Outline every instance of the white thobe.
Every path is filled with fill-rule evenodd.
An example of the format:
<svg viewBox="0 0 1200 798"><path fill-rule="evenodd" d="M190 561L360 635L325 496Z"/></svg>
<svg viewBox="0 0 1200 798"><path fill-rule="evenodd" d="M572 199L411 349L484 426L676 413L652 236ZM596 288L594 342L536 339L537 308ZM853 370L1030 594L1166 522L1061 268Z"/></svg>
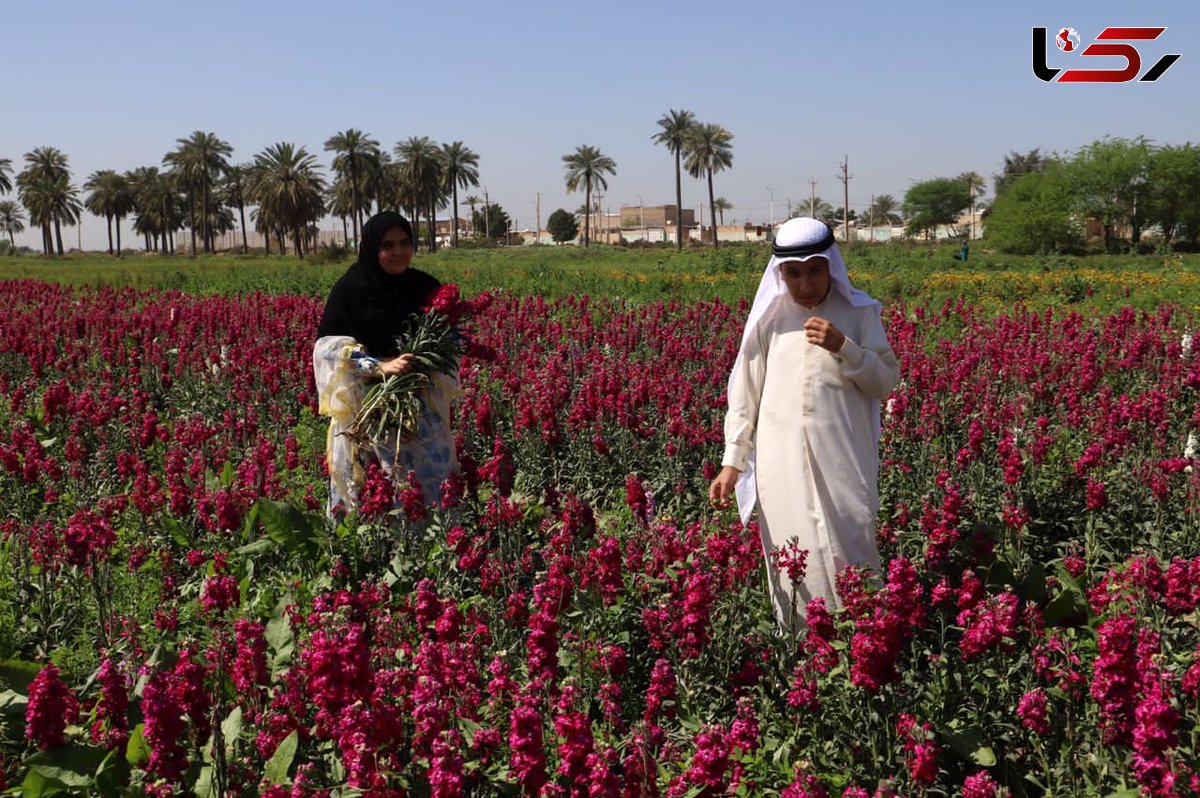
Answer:
<svg viewBox="0 0 1200 798"><path fill-rule="evenodd" d="M880 403L899 382L899 364L889 345L876 306L856 307L832 289L820 305L806 309L785 294L777 298L745 343L740 363L731 378L725 427L726 445L723 463L745 472L750 456L754 455L760 529L772 598L778 620L785 629L794 631L809 598L823 596L830 611L841 606L834 584L837 572L853 564L879 568L874 522L878 511L878 426ZM842 349L836 354L807 341L804 323L815 315L827 319L847 337ZM793 585L784 570L771 566L772 553L791 542L808 552L804 583Z"/></svg>

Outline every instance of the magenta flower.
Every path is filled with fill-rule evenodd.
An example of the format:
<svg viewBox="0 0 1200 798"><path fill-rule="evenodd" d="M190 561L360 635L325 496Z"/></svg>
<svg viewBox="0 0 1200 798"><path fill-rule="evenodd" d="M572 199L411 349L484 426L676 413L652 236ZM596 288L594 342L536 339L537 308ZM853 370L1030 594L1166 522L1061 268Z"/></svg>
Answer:
<svg viewBox="0 0 1200 798"><path fill-rule="evenodd" d="M70 689L59 677L59 670L51 663L47 663L38 673L30 685L25 715L26 727L25 736L42 751L65 745L65 727L78 719L79 703Z"/></svg>

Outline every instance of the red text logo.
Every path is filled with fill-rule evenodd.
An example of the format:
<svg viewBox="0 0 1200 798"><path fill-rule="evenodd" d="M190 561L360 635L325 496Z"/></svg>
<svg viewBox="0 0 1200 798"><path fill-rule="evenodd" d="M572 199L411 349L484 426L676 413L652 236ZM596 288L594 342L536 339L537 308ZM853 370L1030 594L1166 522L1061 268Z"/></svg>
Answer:
<svg viewBox="0 0 1200 798"><path fill-rule="evenodd" d="M1055 39L1056 48L1063 53L1077 53L1081 56L1106 56L1124 59L1124 67L1101 69L1068 69L1050 68L1047 64L1047 28L1034 26L1032 40L1033 70L1035 77L1047 82L1070 83L1121 83L1137 79L1141 82L1154 82L1179 58L1180 54L1168 54L1163 56L1138 79L1142 64L1141 53L1131 42L1155 40L1165 31L1166 27L1106 27L1093 42L1080 51L1080 36L1074 28L1065 27L1058 30Z"/></svg>

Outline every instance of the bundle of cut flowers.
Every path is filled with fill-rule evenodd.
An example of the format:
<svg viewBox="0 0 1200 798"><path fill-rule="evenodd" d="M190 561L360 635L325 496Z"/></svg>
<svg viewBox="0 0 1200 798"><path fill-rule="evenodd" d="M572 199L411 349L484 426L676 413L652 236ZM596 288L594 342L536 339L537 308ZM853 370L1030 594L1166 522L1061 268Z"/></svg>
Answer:
<svg viewBox="0 0 1200 798"><path fill-rule="evenodd" d="M457 284L445 284L438 289L420 314L412 319L403 333L395 339L399 352L413 354L410 370L402 374L386 376L367 391L358 414L346 434L358 443L384 440L390 435L396 446L416 436L419 422L435 374L455 375L460 360L470 343L468 324L471 317L491 301L487 294L465 302L460 298Z"/></svg>

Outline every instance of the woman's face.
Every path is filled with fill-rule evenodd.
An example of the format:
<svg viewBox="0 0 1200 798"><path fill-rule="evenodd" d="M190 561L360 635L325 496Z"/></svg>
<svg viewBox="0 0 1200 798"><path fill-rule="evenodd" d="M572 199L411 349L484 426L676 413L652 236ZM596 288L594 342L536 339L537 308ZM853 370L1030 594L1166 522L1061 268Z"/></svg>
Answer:
<svg viewBox="0 0 1200 798"><path fill-rule="evenodd" d="M404 273L409 266L413 256L413 244L405 230L400 227L393 227L384 234L378 254L379 263L384 272L390 275L398 276Z"/></svg>
<svg viewBox="0 0 1200 798"><path fill-rule="evenodd" d="M785 261L779 265L782 278L792 299L799 304L807 308L814 307L822 302L830 289L831 281L829 270L829 261L823 257L813 257L803 261Z"/></svg>

